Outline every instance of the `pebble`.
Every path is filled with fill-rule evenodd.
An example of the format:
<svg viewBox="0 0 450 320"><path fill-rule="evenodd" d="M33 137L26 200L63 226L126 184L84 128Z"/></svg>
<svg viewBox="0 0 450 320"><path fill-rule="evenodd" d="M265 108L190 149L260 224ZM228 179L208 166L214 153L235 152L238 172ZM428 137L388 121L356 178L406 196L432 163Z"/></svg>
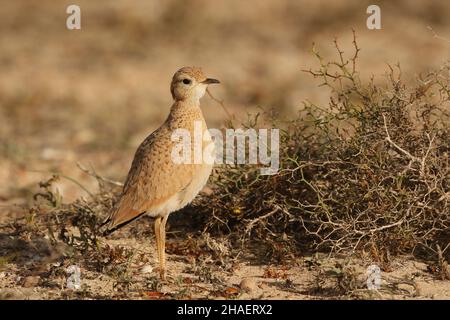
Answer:
<svg viewBox="0 0 450 320"><path fill-rule="evenodd" d="M39 276L28 276L24 278L23 283L22 282L23 287L28 288L37 286L39 282L40 278Z"/></svg>
<svg viewBox="0 0 450 320"><path fill-rule="evenodd" d="M252 278L244 278L240 283L239 285L240 289L248 293L252 293L252 292L256 291L257 287L256 280Z"/></svg>
<svg viewBox="0 0 450 320"><path fill-rule="evenodd" d="M419 283L415 282L415 295L417 296L421 296L422 294L422 287Z"/></svg>
<svg viewBox="0 0 450 320"><path fill-rule="evenodd" d="M150 273L154 272L153 271L153 267L150 265L146 265L141 268L141 273L145 274Z"/></svg>

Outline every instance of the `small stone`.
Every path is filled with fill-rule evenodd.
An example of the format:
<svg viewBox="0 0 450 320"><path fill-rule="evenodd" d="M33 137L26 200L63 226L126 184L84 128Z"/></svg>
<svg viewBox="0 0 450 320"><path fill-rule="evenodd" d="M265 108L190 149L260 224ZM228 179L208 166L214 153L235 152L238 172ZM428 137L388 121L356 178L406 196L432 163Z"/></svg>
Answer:
<svg viewBox="0 0 450 320"><path fill-rule="evenodd" d="M239 285L240 289L244 291L244 292L251 293L255 291L257 289L256 280L252 278L244 278L240 283Z"/></svg>
<svg viewBox="0 0 450 320"><path fill-rule="evenodd" d="M205 186L202 190L201 192L208 196L213 194L214 190L207 186Z"/></svg>
<svg viewBox="0 0 450 320"><path fill-rule="evenodd" d="M141 273L145 274L152 273L153 271L153 267L150 265L146 265L141 268Z"/></svg>
<svg viewBox="0 0 450 320"><path fill-rule="evenodd" d="M421 296L422 294L422 287L419 283L415 282L415 296Z"/></svg>
<svg viewBox="0 0 450 320"><path fill-rule="evenodd" d="M28 288L34 287L38 285L40 278L39 276L28 276L24 278L23 283L22 282L23 287Z"/></svg>

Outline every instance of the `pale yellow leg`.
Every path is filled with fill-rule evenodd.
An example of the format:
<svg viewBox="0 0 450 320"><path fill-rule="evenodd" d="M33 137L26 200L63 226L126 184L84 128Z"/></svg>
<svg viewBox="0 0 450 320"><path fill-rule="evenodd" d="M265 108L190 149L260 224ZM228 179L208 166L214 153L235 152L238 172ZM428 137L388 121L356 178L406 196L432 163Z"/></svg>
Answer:
<svg viewBox="0 0 450 320"><path fill-rule="evenodd" d="M165 229L167 220L168 219L168 215L167 215L162 218L162 221L160 227L160 240L161 244L160 265L160 275L161 279L165 280L166 276L166 268L165 247L166 233Z"/></svg>
<svg viewBox="0 0 450 320"><path fill-rule="evenodd" d="M161 237L160 230L162 217L158 217L155 219L154 226L155 235L156 241L156 245L157 247L158 259L161 266Z"/></svg>

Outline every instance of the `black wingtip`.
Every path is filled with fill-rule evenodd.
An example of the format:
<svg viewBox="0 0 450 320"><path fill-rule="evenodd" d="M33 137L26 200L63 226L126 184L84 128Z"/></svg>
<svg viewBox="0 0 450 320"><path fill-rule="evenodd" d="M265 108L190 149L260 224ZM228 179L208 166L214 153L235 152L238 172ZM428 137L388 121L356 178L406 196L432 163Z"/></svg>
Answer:
<svg viewBox="0 0 450 320"><path fill-rule="evenodd" d="M100 234L104 237L107 237L109 235L116 230L114 229L108 229L104 231Z"/></svg>
<svg viewBox="0 0 450 320"><path fill-rule="evenodd" d="M141 213L135 217L118 225L111 227L108 226L106 230L101 233L101 235L105 237L109 235L115 231L132 222L143 216L146 212L143 212ZM112 219L108 218L100 225L100 228L110 223Z"/></svg>
<svg viewBox="0 0 450 320"><path fill-rule="evenodd" d="M109 226L107 229L102 232L102 236L106 237L107 236L109 235L121 227L123 226L121 225L116 226L111 228Z"/></svg>

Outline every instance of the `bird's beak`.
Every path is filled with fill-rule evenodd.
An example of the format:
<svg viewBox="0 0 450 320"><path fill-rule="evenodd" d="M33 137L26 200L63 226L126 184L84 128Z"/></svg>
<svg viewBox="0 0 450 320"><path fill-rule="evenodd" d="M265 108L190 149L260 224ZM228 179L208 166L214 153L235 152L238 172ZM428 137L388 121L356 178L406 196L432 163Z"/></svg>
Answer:
<svg viewBox="0 0 450 320"><path fill-rule="evenodd" d="M209 78L205 79L207 80L202 81L203 84L219 84L220 82L220 81L215 79Z"/></svg>

